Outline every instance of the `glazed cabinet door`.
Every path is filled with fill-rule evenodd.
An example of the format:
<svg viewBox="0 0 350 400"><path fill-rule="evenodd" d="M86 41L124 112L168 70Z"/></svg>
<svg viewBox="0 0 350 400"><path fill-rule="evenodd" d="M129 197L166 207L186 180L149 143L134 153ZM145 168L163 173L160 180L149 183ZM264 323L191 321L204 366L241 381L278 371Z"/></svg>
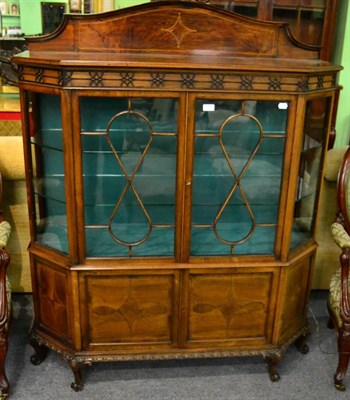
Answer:
<svg viewBox="0 0 350 400"><path fill-rule="evenodd" d="M177 249L176 244L176 204L177 185L179 134L179 118L181 107L179 98L172 95L159 97L159 94L132 95L127 97L121 93L110 95L105 93L96 97L81 93L75 100L80 113L80 124L76 128L77 147L81 156L81 172L77 178L78 200L83 199L83 207L77 210L80 229L83 228L80 245L80 259L95 257L119 257L132 259L136 257L166 257L175 258Z"/></svg>
<svg viewBox="0 0 350 400"><path fill-rule="evenodd" d="M204 98L193 97L196 112L194 119L192 204L190 257L203 256L266 255L274 256L276 252L276 238L283 171L284 155L287 138L287 128L289 101L282 100L256 100Z"/></svg>

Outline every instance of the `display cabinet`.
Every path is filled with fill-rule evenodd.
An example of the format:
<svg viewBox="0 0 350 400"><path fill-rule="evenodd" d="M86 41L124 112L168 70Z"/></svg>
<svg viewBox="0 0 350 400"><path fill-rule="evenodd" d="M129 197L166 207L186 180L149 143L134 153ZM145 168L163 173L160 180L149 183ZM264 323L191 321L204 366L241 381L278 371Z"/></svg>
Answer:
<svg viewBox="0 0 350 400"><path fill-rule="evenodd" d="M29 51L14 57L19 73L31 238L29 249L31 264L35 318L31 338L35 351L32 361L40 364L49 348L60 353L73 370L75 378L72 386L76 391L82 388L81 365L101 361L261 355L267 360L271 380L279 380L277 366L288 346L295 342L304 353L308 350L304 340L308 334L307 305L316 247L314 234L324 155L327 141L339 67L318 59L317 48L300 44L290 37L286 24L261 22L210 6L188 2L157 2L97 15L65 15L59 29L50 35L28 39Z"/></svg>

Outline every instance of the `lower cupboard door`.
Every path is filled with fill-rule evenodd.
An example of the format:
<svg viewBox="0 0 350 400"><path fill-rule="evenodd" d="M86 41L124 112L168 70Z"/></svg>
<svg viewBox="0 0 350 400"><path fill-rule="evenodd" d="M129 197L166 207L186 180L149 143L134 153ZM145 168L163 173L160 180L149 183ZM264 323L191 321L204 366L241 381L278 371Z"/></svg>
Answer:
<svg viewBox="0 0 350 400"><path fill-rule="evenodd" d="M259 272L245 268L233 272L228 270L218 271L193 271L188 274L187 284L188 302L187 308L188 320L185 345L189 347L202 345L209 346L253 346L266 344L271 342L276 304L278 276L277 270Z"/></svg>
<svg viewBox="0 0 350 400"><path fill-rule="evenodd" d="M84 273L80 279L82 334L83 346L84 350L108 351L126 348L131 349L142 349L150 346L156 348L167 348L175 346L177 336L178 302L178 274L173 271L147 273L138 271L126 274L111 273L95 274Z"/></svg>

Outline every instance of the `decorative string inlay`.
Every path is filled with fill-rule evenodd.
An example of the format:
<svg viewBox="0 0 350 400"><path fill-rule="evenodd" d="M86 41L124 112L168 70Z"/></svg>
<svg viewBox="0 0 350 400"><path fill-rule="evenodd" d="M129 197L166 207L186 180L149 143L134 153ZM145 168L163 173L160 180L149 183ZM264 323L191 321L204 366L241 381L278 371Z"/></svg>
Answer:
<svg viewBox="0 0 350 400"><path fill-rule="evenodd" d="M181 17L181 13L179 13L176 22L169 28L162 28L162 30L170 33L175 39L177 44L177 48L179 48L184 37L189 34L192 33L196 33L197 31L193 29L188 28L183 22Z"/></svg>

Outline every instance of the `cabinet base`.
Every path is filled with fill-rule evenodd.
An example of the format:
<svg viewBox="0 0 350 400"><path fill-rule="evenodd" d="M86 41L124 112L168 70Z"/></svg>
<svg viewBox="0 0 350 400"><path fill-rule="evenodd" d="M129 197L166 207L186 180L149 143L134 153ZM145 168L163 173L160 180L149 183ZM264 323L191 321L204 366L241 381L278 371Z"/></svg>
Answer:
<svg viewBox="0 0 350 400"><path fill-rule="evenodd" d="M61 348L32 331L30 341L35 353L31 358L33 365L39 365L45 358L48 350L54 351L61 355L71 369L74 375L74 380L71 384L71 388L76 391L81 391L83 388L83 383L81 369L82 365L90 365L97 362L130 361L162 360L177 359L222 358L220 357L251 356L262 356L268 363L268 371L271 381L275 382L280 380L280 375L277 369L278 365L282 360L287 349L294 343L299 351L303 354L308 353L308 347L305 341L310 333L310 329L307 324L288 340L278 347L263 349L253 349L247 350L235 349L216 351L198 351L191 352L183 350L172 353L153 353L137 354L128 353L99 355L76 353L72 353Z"/></svg>

